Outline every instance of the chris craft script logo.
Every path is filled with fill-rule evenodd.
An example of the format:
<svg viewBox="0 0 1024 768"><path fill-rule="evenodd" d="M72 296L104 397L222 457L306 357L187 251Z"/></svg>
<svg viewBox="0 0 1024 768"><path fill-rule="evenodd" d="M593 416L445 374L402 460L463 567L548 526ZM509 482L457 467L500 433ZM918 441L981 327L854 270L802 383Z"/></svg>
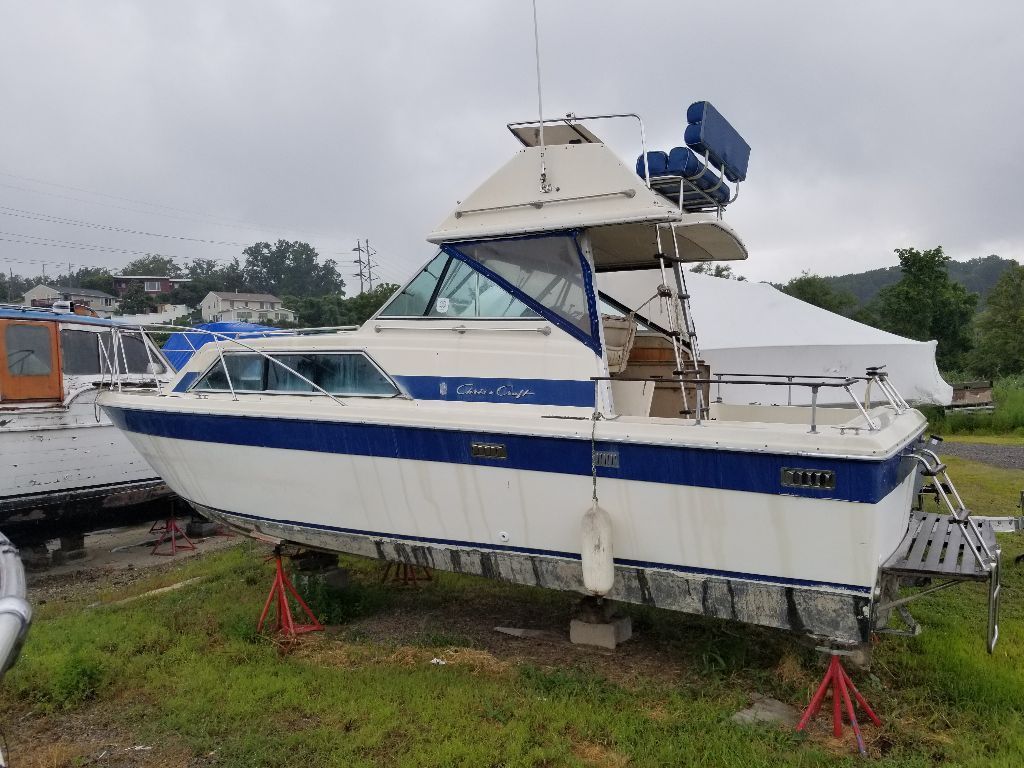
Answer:
<svg viewBox="0 0 1024 768"><path fill-rule="evenodd" d="M519 387L509 384L503 384L496 387L485 386L470 382L457 385L456 396L470 398L495 397L504 399L517 400L533 396L535 392L527 387Z"/></svg>

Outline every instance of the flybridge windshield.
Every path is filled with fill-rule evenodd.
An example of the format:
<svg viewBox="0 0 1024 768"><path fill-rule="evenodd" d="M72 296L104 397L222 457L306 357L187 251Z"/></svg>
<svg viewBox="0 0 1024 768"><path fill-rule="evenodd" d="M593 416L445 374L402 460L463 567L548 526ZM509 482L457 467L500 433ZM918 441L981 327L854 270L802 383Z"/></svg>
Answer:
<svg viewBox="0 0 1024 768"><path fill-rule="evenodd" d="M380 313L381 317L482 318L539 318L538 314L470 265L442 252L431 261Z"/></svg>
<svg viewBox="0 0 1024 768"><path fill-rule="evenodd" d="M591 317L583 271L583 266L575 240L570 234L553 236L453 244L450 248L476 262L527 296L588 335L591 331Z"/></svg>
<svg viewBox="0 0 1024 768"><path fill-rule="evenodd" d="M439 254L398 294L379 313L378 317L475 318L546 318L600 354L599 334L596 325L597 312L590 268L572 232L515 238L444 244Z"/></svg>

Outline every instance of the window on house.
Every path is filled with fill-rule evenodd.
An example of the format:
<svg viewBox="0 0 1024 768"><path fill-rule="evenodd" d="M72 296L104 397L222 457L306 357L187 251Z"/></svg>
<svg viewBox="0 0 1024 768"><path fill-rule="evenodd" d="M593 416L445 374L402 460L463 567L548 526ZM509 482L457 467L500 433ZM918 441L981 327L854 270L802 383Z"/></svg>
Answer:
<svg viewBox="0 0 1024 768"><path fill-rule="evenodd" d="M238 319L243 320L247 320L251 318L251 312L245 311L238 311L236 314Z"/></svg>
<svg viewBox="0 0 1024 768"><path fill-rule="evenodd" d="M391 397L399 394L397 387L362 353L306 354L299 353L272 355L274 362L261 355L250 353L225 353L223 364L219 359L192 389L203 391L229 391L228 376L235 392L260 392L320 394L309 382L333 395Z"/></svg>
<svg viewBox="0 0 1024 768"><path fill-rule="evenodd" d="M161 281L144 281L144 290L147 292L160 292L161 288Z"/></svg>

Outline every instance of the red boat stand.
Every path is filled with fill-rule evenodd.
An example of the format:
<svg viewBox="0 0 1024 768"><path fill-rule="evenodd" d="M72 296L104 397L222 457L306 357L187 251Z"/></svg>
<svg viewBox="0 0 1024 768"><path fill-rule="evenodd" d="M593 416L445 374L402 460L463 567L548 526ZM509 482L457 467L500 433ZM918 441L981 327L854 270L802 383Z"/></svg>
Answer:
<svg viewBox="0 0 1024 768"><path fill-rule="evenodd" d="M273 629L291 638L303 633L315 631L323 631L324 627L317 619L309 607L298 593L285 572L282 563L282 557L279 550L275 550L274 557L276 565L276 572L273 584L258 622L257 631L262 631L272 604L277 599L276 616L276 625ZM290 593L311 623L299 624L294 621L288 599Z"/></svg>
<svg viewBox="0 0 1024 768"><path fill-rule="evenodd" d="M844 707L855 737L858 750L863 757L867 757L866 746L856 716L850 694L851 690L858 704L876 726L881 726L882 722L872 710L862 695L855 686L839 660L839 655L833 651L829 665L822 682L813 696L795 730L802 731L818 712L823 702L827 689L832 688L833 734L837 739L842 737L842 715L841 708Z"/></svg>
<svg viewBox="0 0 1024 768"><path fill-rule="evenodd" d="M168 517L161 528L155 522L151 528L151 532L161 532L160 537L151 551L151 555L174 556L178 550L195 550L196 546L179 526L176 517ZM171 551L159 551L164 544L169 542ZM178 536L185 540L185 544L178 544Z"/></svg>

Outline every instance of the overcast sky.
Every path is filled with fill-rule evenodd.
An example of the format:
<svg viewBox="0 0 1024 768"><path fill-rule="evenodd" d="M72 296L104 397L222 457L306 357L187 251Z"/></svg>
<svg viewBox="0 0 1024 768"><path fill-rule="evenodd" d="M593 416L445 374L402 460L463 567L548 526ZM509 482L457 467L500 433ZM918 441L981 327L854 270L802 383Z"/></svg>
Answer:
<svg viewBox="0 0 1024 768"><path fill-rule="evenodd" d="M356 238L370 238L385 278L400 282L433 252L423 238L454 206L519 148L504 123L536 117L532 19L529 0L323 2L273 1L0 2L0 266L25 274L39 272L38 260L118 267L136 255L66 246L96 245L182 257L229 258L242 247L126 233L53 222L53 217L160 234L238 244L281 238L307 240L349 269ZM736 270L752 279L781 281L805 271L838 274L895 264L894 247L942 245L955 260L994 254L1024 260L1022 97L1024 4L928 2L724 2L539 0L545 114L637 111L644 116L652 148L681 145L687 104L711 100L753 147L748 179L726 217L746 242L751 257ZM614 146L631 165L640 147L616 133Z"/></svg>

